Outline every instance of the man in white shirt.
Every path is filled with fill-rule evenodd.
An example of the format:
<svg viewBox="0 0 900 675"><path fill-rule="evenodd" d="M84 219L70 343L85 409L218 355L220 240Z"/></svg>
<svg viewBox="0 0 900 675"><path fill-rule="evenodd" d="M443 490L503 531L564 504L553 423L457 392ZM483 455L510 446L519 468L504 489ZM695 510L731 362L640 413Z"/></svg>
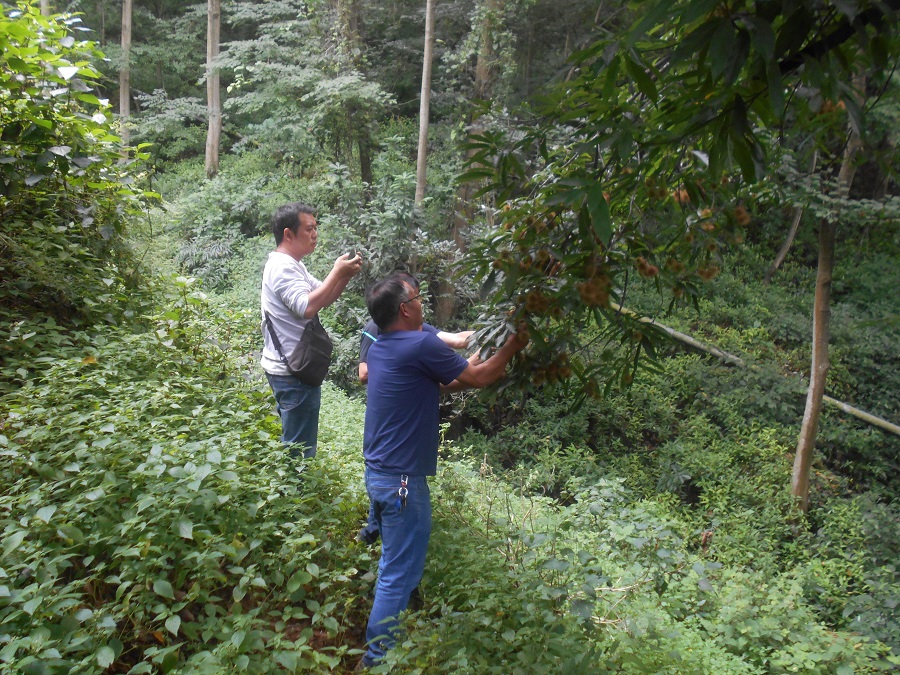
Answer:
<svg viewBox="0 0 900 675"><path fill-rule="evenodd" d="M280 207L273 217L273 231L276 247L269 255L263 274L261 295L262 327L264 342L261 363L273 392L282 424L282 439L293 455L299 454L302 444L304 457L314 457L316 452L321 389L306 384L292 376L277 351L265 318L267 312L285 357L291 354L308 322L322 309L332 304L341 294L349 282L361 270L362 262L360 255L343 254L336 259L332 269L324 280L320 281L309 273L301 259L315 250L318 236L318 226L313 208L295 201Z"/></svg>

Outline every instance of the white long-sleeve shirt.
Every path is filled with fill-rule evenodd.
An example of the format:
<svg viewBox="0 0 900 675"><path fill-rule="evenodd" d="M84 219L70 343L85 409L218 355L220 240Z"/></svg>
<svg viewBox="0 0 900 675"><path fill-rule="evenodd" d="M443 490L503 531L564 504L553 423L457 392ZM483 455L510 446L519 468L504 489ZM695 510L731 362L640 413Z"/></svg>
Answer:
<svg viewBox="0 0 900 675"><path fill-rule="evenodd" d="M289 356L298 342L308 319L303 318L307 308L309 294L323 283L311 275L303 263L284 253L274 251L269 254L263 273L261 295L262 331L264 342L261 364L264 371L273 375L290 375L289 371L282 362L276 350L265 321L265 312L268 311L285 357Z"/></svg>

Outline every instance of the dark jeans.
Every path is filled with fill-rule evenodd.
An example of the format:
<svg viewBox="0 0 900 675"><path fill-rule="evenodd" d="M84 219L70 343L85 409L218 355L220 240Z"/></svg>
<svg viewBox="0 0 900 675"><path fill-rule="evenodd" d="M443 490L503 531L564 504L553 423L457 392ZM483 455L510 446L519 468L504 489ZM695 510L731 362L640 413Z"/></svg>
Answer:
<svg viewBox="0 0 900 675"><path fill-rule="evenodd" d="M316 453L319 412L321 404L321 388L307 385L290 375L286 376L273 375L266 373L267 378L274 395L282 425L282 440L286 446L289 446L291 455L297 456L302 449L304 457L314 457Z"/></svg>

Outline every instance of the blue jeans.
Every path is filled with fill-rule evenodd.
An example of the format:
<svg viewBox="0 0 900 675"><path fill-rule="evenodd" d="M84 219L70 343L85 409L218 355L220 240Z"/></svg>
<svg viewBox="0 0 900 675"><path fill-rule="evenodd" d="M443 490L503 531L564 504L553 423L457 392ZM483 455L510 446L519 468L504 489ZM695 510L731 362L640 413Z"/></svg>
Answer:
<svg viewBox="0 0 900 675"><path fill-rule="evenodd" d="M367 468L365 474L366 487L382 539L382 549L373 607L368 621L366 637L368 648L365 658L368 663L377 662L394 643L398 624L397 616L407 608L411 592L418 586L423 574L431 530L432 513L429 487L425 476L408 476L408 494L405 507L398 508L398 491L400 487L400 476L378 473Z"/></svg>
<svg viewBox="0 0 900 675"><path fill-rule="evenodd" d="M309 458L314 457L316 453L319 412L321 405L321 388L307 385L292 376L273 375L266 373L267 378L274 395L282 425L282 441L288 447L292 456L296 457L303 449L303 456Z"/></svg>

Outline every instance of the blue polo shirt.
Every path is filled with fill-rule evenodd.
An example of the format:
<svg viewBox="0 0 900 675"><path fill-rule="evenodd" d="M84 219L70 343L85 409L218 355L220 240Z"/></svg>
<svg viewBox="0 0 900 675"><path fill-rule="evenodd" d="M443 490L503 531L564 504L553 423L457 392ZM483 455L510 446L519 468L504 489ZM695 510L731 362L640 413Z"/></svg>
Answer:
<svg viewBox="0 0 900 675"><path fill-rule="evenodd" d="M439 439L439 386L453 381L468 365L468 361L457 354L434 334L423 331L396 331L382 334L368 352L368 388L364 438L364 456L367 468L383 473L419 476L436 474Z"/></svg>

